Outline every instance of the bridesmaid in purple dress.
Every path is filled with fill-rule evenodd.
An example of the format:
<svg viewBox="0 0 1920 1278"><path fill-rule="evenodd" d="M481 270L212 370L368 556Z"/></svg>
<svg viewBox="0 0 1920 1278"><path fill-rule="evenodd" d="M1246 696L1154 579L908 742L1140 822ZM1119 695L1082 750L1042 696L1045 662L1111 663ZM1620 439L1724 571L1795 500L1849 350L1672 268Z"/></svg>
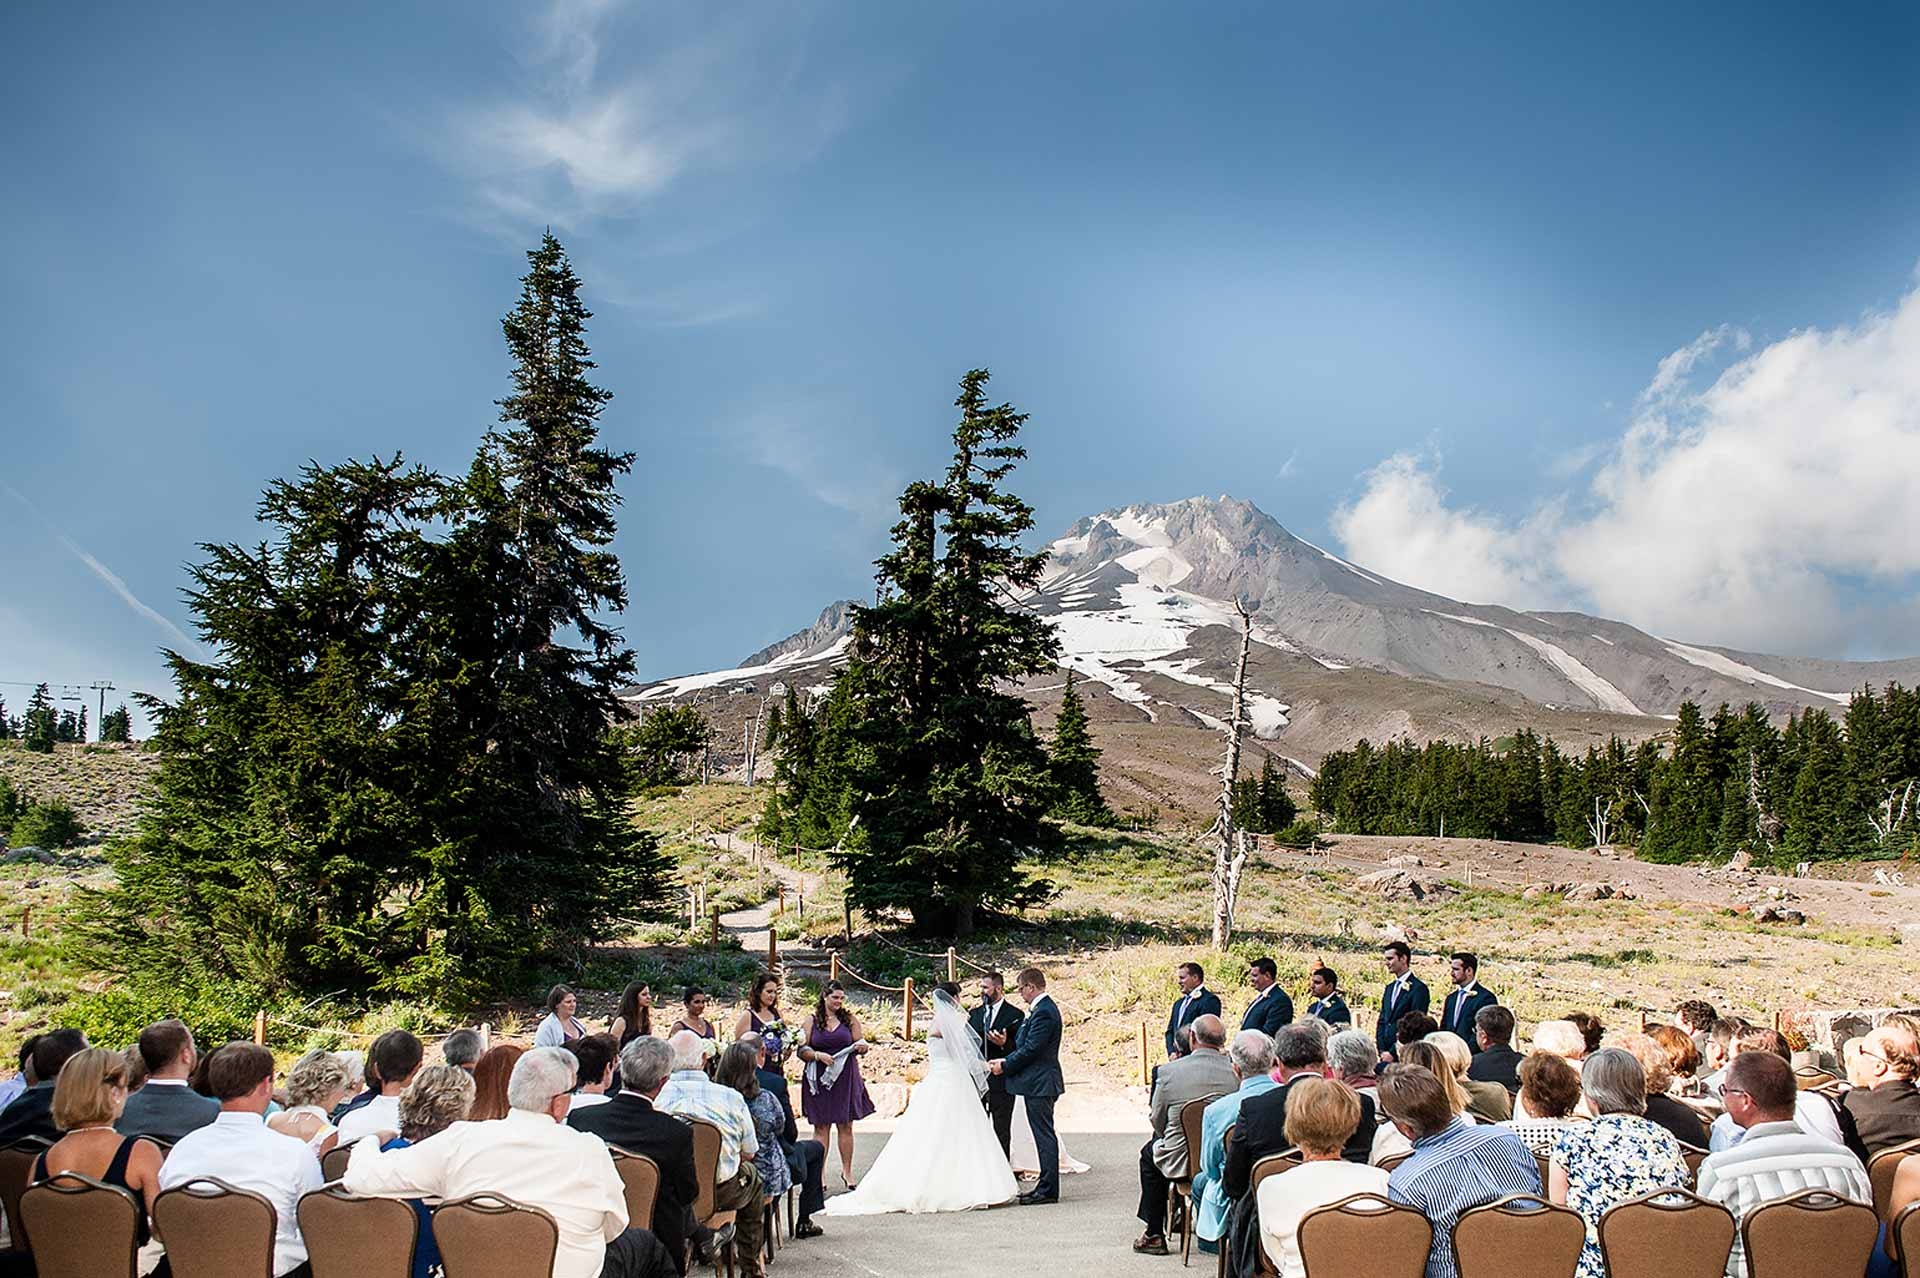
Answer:
<svg viewBox="0 0 1920 1278"><path fill-rule="evenodd" d="M851 1189L857 1187L853 1177L854 1122L875 1112L860 1072L859 1057L869 1052L856 1015L847 1007L844 987L838 982L828 982L808 1024L797 1055L807 1066L801 1083L802 1113L813 1124L813 1139L830 1149L829 1130L838 1130L843 1182ZM822 1081L824 1074L833 1068L834 1057L852 1046L852 1050L842 1061L837 1075L829 1085Z"/></svg>

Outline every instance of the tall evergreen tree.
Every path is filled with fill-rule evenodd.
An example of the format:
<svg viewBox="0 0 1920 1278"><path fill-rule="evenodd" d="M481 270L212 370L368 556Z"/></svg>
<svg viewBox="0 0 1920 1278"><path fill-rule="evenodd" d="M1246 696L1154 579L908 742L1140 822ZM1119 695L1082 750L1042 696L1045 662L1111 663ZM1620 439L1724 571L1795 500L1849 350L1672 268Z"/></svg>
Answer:
<svg viewBox="0 0 1920 1278"><path fill-rule="evenodd" d="M967 934L982 906L1020 906L1037 901L1051 889L1020 868L1022 858L1057 844L1057 833L1043 818L1054 793L1048 757L1032 729L1026 702L1004 691L1005 684L1052 668L1059 640L1047 622L1012 602L1019 592L1037 584L1046 555L1024 553L1017 543L1033 524L1031 507L1001 486L1026 451L1015 442L1026 417L1008 405L989 405L986 370L972 370L961 383L951 465L941 480L914 482L903 493L891 551L877 562L880 601L856 612L852 659L841 677L855 729L849 743L848 790L856 798L858 829L841 850L852 902L863 908L907 908L921 930Z"/></svg>
<svg viewBox="0 0 1920 1278"><path fill-rule="evenodd" d="M57 733L57 717L48 684L42 683L36 686L29 699L23 721L22 736L26 750L43 753L51 753Z"/></svg>
<svg viewBox="0 0 1920 1278"><path fill-rule="evenodd" d="M128 707L123 703L114 710L108 712L103 716L100 727L100 742L105 743L128 743L131 738L131 719Z"/></svg>
<svg viewBox="0 0 1920 1278"><path fill-rule="evenodd" d="M1061 819L1084 825L1106 826L1113 823L1113 814L1102 796L1099 785L1099 760L1101 751L1093 742L1083 701L1076 690L1073 671L1068 671L1049 752L1051 776L1056 792L1050 813Z"/></svg>

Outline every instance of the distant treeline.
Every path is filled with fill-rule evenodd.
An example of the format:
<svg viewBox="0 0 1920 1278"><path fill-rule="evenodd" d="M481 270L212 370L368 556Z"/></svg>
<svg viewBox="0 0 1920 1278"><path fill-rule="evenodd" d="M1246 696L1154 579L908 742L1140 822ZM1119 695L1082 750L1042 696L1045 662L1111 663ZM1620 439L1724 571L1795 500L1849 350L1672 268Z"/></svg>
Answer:
<svg viewBox="0 0 1920 1278"><path fill-rule="evenodd" d="M1842 717L1810 708L1777 728L1757 703L1737 711L1723 703L1709 718L1692 702L1684 703L1670 733L1632 746L1615 737L1577 757L1526 729L1498 742L1361 743L1328 756L1309 790L1309 802L1345 833L1437 835L1557 842L1578 847L1609 843L1636 846L1645 859L1670 862L1745 851L1769 860L1901 856L1920 848L1920 692L1891 683L1878 696L1869 688L1855 693Z"/></svg>

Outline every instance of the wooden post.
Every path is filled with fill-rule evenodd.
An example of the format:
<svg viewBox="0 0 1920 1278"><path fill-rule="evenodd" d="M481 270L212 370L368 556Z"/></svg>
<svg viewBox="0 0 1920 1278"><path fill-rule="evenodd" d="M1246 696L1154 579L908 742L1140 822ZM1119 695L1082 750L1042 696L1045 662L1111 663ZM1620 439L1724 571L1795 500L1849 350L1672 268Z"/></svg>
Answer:
<svg viewBox="0 0 1920 1278"><path fill-rule="evenodd" d="M778 941L777 934L770 924L768 932L767 966L769 971L778 972Z"/></svg>
<svg viewBox="0 0 1920 1278"><path fill-rule="evenodd" d="M1773 1013L1773 1028L1776 1032L1780 1032L1782 1027L1782 1013L1777 1010Z"/></svg>
<svg viewBox="0 0 1920 1278"><path fill-rule="evenodd" d="M710 930L710 952L717 953L718 942L720 929L719 916L720 912L716 906L709 910Z"/></svg>
<svg viewBox="0 0 1920 1278"><path fill-rule="evenodd" d="M836 982L840 981L840 954L835 951L830 953L830 981Z"/></svg>
<svg viewBox="0 0 1920 1278"><path fill-rule="evenodd" d="M32 905L29 904L23 907L21 922L21 935L23 938L28 936L30 932L30 922L32 911Z"/></svg>
<svg viewBox="0 0 1920 1278"><path fill-rule="evenodd" d="M1139 1025L1139 1051L1142 1086L1149 1085L1151 1077L1148 1048L1148 1027L1146 1022L1142 1021Z"/></svg>
<svg viewBox="0 0 1920 1278"><path fill-rule="evenodd" d="M947 967L947 980L951 983L958 983L958 970L957 955L955 947L949 946L946 953Z"/></svg>
<svg viewBox="0 0 1920 1278"><path fill-rule="evenodd" d="M843 894L843 908L846 942L850 949L853 935L852 930L850 897Z"/></svg>
<svg viewBox="0 0 1920 1278"><path fill-rule="evenodd" d="M267 1012L263 1009L257 1011L254 1020L253 1042L257 1045L264 1045L266 1040Z"/></svg>
<svg viewBox="0 0 1920 1278"><path fill-rule="evenodd" d="M786 905L784 883L777 886L777 900L776 917L784 916Z"/></svg>
<svg viewBox="0 0 1920 1278"><path fill-rule="evenodd" d="M904 1023L904 1038L911 1040L913 1032L914 992L914 983L912 977L907 976L904 983L903 1007Z"/></svg>

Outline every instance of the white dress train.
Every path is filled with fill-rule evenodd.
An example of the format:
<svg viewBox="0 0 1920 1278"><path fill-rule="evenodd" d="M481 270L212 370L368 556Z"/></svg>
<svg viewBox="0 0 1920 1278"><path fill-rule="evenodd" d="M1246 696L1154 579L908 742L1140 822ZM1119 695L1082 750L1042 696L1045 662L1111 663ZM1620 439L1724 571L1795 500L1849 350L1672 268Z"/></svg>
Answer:
<svg viewBox="0 0 1920 1278"><path fill-rule="evenodd" d="M1016 1097L1013 1111L1010 1144L1010 1160L1013 1171L1021 1175L1037 1175L1040 1169L1037 1148L1026 1113L1025 1097ZM1064 1137L1056 1131L1059 1156L1059 1173L1064 1174L1080 1174L1090 1170L1090 1166L1073 1158L1068 1151Z"/></svg>

